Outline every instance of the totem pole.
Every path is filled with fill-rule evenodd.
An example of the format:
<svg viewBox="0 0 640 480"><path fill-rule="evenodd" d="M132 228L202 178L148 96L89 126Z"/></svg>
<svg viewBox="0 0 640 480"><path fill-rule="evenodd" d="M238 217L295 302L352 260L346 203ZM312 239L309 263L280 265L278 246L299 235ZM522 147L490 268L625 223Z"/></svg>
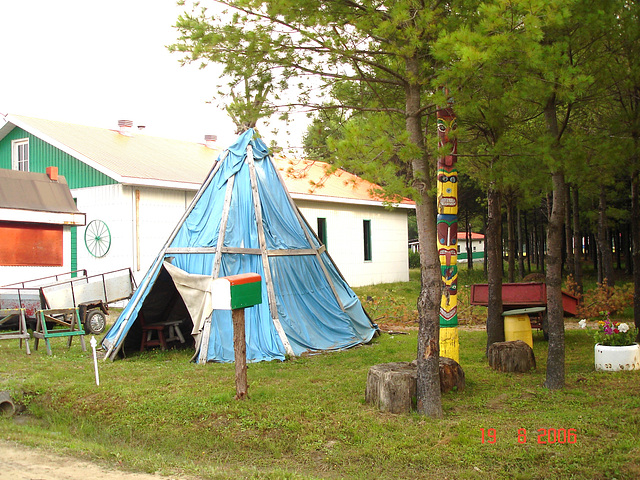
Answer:
<svg viewBox="0 0 640 480"><path fill-rule="evenodd" d="M440 325L440 356L447 357L459 362L459 352L457 306L457 278L458 274L457 265L457 234L458 228L457 221L458 206L457 183L458 178L455 166L457 158L456 118L450 104L449 107L437 110L438 144L439 149L437 181L437 236L438 248L441 266L442 292L439 321Z"/></svg>

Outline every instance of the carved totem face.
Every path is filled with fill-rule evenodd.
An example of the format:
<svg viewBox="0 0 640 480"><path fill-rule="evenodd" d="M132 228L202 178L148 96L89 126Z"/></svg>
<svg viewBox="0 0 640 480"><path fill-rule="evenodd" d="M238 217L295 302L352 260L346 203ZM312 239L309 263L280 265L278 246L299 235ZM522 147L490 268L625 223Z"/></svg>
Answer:
<svg viewBox="0 0 640 480"><path fill-rule="evenodd" d="M454 168L450 173L443 169L439 169L438 173L437 190L437 196L438 202L437 206L439 214L449 214L456 215L458 208L457 197L458 199L457 186L458 177L457 172Z"/></svg>
<svg viewBox="0 0 640 480"><path fill-rule="evenodd" d="M437 120L438 136L438 146L441 152L440 156L443 168L452 167L457 159L457 125L455 116L447 109L446 109L439 112Z"/></svg>

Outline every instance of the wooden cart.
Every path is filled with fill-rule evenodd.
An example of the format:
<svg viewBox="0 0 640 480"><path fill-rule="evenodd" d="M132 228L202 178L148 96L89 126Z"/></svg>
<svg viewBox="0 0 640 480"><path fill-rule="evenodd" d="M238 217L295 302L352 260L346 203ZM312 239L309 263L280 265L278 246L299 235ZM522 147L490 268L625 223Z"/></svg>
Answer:
<svg viewBox="0 0 640 480"><path fill-rule="evenodd" d="M547 299L546 284L539 282L532 282L528 283L502 283L502 295L503 311L527 309L533 309L528 312L531 321L532 328L542 329L546 339L548 335L546 313ZM471 286L470 305L488 306L488 284L475 284ZM562 297L563 309L565 316L574 316L577 314L578 298L568 292L562 291ZM544 307L543 311L535 307Z"/></svg>

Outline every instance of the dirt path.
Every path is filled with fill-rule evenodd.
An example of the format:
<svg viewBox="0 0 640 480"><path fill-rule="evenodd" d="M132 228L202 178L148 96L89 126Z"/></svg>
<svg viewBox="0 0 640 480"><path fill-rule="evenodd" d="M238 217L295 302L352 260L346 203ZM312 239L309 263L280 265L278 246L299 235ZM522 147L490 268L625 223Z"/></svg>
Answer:
<svg viewBox="0 0 640 480"><path fill-rule="evenodd" d="M105 480L183 480L187 477L177 476L165 476L146 474L136 474L103 467L96 464L66 456L48 453L11 442L0 441L0 480L85 480L91 478L98 478Z"/></svg>

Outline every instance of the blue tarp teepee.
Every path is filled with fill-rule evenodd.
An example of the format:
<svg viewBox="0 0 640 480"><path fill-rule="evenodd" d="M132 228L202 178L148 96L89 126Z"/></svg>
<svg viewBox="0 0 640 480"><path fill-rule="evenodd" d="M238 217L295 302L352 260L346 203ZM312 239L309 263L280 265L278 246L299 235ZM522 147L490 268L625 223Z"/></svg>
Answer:
<svg viewBox="0 0 640 480"><path fill-rule="evenodd" d="M196 358L200 361L230 362L234 360L231 311L211 310L208 290L211 279L252 271L262 276L262 304L245 309L247 361L282 359L287 355L298 355L304 352L342 349L369 342L376 330L356 296L347 284L293 202L280 178L264 143L252 128L241 135L233 146L223 152L174 231L154 262L126 307L105 337L102 344L107 350L107 358L115 358L129 336L131 346L140 345L141 331L139 317L143 315L146 323L173 318L188 318L196 343Z"/></svg>

